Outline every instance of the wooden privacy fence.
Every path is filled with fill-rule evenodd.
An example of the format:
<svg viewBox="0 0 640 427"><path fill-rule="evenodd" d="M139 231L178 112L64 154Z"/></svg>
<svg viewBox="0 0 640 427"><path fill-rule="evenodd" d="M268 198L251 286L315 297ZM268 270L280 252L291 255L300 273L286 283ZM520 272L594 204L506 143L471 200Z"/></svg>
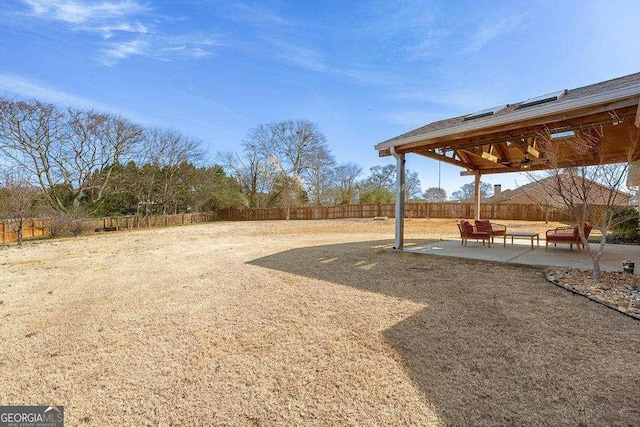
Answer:
<svg viewBox="0 0 640 427"><path fill-rule="evenodd" d="M296 220L305 220L355 218L395 217L395 204L356 204L325 207L308 207L290 208L289 213L289 219ZM481 204L480 213L480 218L493 219L535 221L568 221L572 219L562 210L542 207L534 204ZM473 218L475 213L473 203L444 202L440 203L405 203L405 218ZM268 209L223 209L218 211L218 219L233 221L282 220L286 219L286 210L282 208L270 208Z"/></svg>
<svg viewBox="0 0 640 427"><path fill-rule="evenodd" d="M38 238L48 235L47 227L50 223L50 220L44 219L31 219L23 221L22 231L23 235L23 239ZM2 244L18 241L17 226L17 221L11 220L7 220L0 222Z"/></svg>
<svg viewBox="0 0 640 427"><path fill-rule="evenodd" d="M133 216L109 217L94 219L87 219L83 220L83 227L90 231L117 231L127 229L147 228L173 226L209 222L217 219L217 214L211 211L206 213L193 213L166 215L150 216Z"/></svg>
<svg viewBox="0 0 640 427"><path fill-rule="evenodd" d="M85 232L119 231L118 230L172 226L209 222L217 219L216 213L212 212L194 213L168 215L150 216L130 216L82 219L80 228ZM23 239L41 238L51 235L52 220L49 218L35 219L24 220L23 225ZM16 221L8 220L0 222L1 241L3 244L17 241L17 236Z"/></svg>

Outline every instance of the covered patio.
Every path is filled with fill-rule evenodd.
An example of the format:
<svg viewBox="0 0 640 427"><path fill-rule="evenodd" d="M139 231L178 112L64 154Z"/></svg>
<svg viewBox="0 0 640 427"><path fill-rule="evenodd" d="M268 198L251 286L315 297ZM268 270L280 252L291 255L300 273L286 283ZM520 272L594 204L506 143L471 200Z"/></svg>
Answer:
<svg viewBox="0 0 640 427"><path fill-rule="evenodd" d="M591 258L585 251L569 250L567 246L554 248L545 253L544 243L539 247L532 249L528 241L522 240L516 240L512 245L509 239L504 247L502 239L496 239L490 249L480 243L469 243L467 247L461 245L459 238L452 235L450 240L444 240L437 242L421 244L408 245L403 249L407 252L472 259L486 261L495 261L510 264L514 264L547 267L565 267L589 270L593 267ZM640 246L630 245L610 245L600 261L601 271L618 272L623 271L623 261L628 259L640 261ZM636 272L640 271L640 265L636 265ZM592 243L594 251L597 244Z"/></svg>
<svg viewBox="0 0 640 427"><path fill-rule="evenodd" d="M560 91L530 98L521 102L503 105L461 116L437 121L377 144L375 148L381 157L392 156L396 159L397 171L395 226L395 249L404 249L405 162L407 154L415 154L461 167L461 175L475 176L474 217L479 220L480 206L479 186L482 175L490 174L548 170L554 167L585 166L638 161L640 152L637 148L640 125L640 72L630 75L574 89ZM571 149L571 145L581 136L597 140L597 156L593 150L579 153ZM556 160L552 165L550 148L553 148Z"/></svg>

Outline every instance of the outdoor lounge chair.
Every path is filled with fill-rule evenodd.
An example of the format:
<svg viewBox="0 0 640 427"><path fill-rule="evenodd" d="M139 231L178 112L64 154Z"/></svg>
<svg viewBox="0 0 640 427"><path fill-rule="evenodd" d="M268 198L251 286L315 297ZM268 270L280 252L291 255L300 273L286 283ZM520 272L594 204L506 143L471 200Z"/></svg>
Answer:
<svg viewBox="0 0 640 427"><path fill-rule="evenodd" d="M469 238L478 240L482 239L483 247L485 243L485 239L488 243L488 246L491 247L491 234L487 232L480 231L469 222L470 221L462 220L457 224L460 232L462 241L461 245L467 246L467 241Z"/></svg>
<svg viewBox="0 0 640 427"><path fill-rule="evenodd" d="M494 236L504 236L506 232L506 226L501 224L491 222L488 220L475 220L475 226L479 232L486 232L490 234L492 243L494 240Z"/></svg>
<svg viewBox="0 0 640 427"><path fill-rule="evenodd" d="M554 247L558 243L570 244L570 251L575 243L579 252L581 245L584 249L584 246L579 233L578 225L570 227L559 227L552 230L546 230L546 247L545 251L548 251L549 243L554 243ZM593 226L589 223L584 223L584 234L587 239Z"/></svg>

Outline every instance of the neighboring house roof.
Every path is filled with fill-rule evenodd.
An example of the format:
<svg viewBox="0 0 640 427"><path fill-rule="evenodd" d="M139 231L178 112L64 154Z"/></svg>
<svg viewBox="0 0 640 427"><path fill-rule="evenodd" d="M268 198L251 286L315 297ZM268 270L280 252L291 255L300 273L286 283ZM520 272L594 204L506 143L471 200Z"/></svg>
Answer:
<svg viewBox="0 0 640 427"><path fill-rule="evenodd" d="M428 137L432 134L439 136L457 132L469 128L477 129L511 120L511 116L525 115L548 114L552 112L559 111L569 107L573 108L583 100L586 104L590 101L602 102L603 95L609 95L614 99L631 95L640 94L640 72L629 75L582 87L563 91L557 100L526 106L525 101L509 104L487 116L468 120L469 114L434 122L387 140L377 145L376 150L389 146L394 146L393 142L398 142L416 137Z"/></svg>
<svg viewBox="0 0 640 427"><path fill-rule="evenodd" d="M500 196L492 196L482 200L483 203L498 203L507 202L514 199L519 196L527 197L533 203L557 205L562 203L550 201L547 192L542 188L546 185L552 185L555 179L554 175L546 178L523 185L512 190L509 189L501 191ZM626 192L618 191L619 198L624 198L628 202L632 196ZM601 188L605 192L609 193L609 188L599 183L590 180L586 180ZM593 197L597 197L596 193Z"/></svg>
<svg viewBox="0 0 640 427"><path fill-rule="evenodd" d="M513 199L519 195L523 194L539 185L537 181L520 186L512 190L510 189L502 190L499 196L495 196L488 197L483 199L482 202L490 203L494 203L507 201Z"/></svg>

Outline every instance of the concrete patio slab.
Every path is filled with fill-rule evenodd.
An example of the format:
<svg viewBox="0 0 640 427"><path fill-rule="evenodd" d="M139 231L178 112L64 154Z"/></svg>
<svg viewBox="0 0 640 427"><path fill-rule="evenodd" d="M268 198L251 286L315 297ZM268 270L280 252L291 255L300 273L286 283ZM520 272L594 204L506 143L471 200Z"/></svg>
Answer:
<svg viewBox="0 0 640 427"><path fill-rule="evenodd" d="M550 246L549 251L545 253L544 240L540 241L540 246L532 249L529 240L516 241L512 245L509 240L504 248L502 239L496 240L489 249L488 245L483 246L481 242L469 241L467 246L462 246L459 240L445 240L433 243L419 244L412 246L405 246L404 250L408 252L491 261L548 267L552 266L576 268L590 270L592 266L591 256L584 250L578 252L575 247L571 251L567 245ZM600 261L601 271L622 271L622 265L624 260L628 259L635 262L637 272L640 272L640 246L628 245L618 245L608 244L605 253ZM592 251L597 251L599 245L592 242L591 246Z"/></svg>

